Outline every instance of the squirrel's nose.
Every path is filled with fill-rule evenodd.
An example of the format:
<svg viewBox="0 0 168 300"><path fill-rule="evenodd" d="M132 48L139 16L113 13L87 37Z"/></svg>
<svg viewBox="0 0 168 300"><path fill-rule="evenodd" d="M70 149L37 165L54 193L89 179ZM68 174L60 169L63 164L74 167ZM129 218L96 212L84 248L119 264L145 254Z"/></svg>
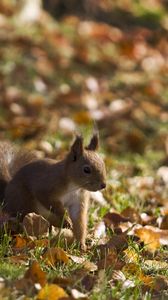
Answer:
<svg viewBox="0 0 168 300"><path fill-rule="evenodd" d="M104 189L106 187L106 183L102 183L101 185L101 189Z"/></svg>

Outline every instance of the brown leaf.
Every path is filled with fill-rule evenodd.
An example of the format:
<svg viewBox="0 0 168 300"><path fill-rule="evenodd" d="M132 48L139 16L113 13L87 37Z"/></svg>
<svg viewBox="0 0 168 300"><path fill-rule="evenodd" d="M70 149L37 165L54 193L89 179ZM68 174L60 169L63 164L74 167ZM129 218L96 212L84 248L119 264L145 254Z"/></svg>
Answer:
<svg viewBox="0 0 168 300"><path fill-rule="evenodd" d="M103 218L104 221L106 226L109 227L111 227L111 225L114 225L114 227L118 227L118 225L122 222L128 222L129 220L130 219L126 218L120 214L116 213L112 213L108 212Z"/></svg>
<svg viewBox="0 0 168 300"><path fill-rule="evenodd" d="M40 215L38 215L35 213L28 213L24 218L22 223L23 225L23 227L26 233L31 236L36 236L36 237L48 234L49 230L49 223L45 218Z"/></svg>
<svg viewBox="0 0 168 300"><path fill-rule="evenodd" d="M136 209L131 207L128 207L121 212L121 213L124 217L129 219L130 222L135 223L135 222L137 223L141 223L141 219L140 215Z"/></svg>
<svg viewBox="0 0 168 300"><path fill-rule="evenodd" d="M21 255L11 256L7 258L10 262L18 264L22 264L27 263L29 258L28 255L20 254Z"/></svg>
<svg viewBox="0 0 168 300"><path fill-rule="evenodd" d="M68 277L54 277L54 280L53 278L52 283L56 284L62 287L62 288L66 288L65 287L74 285L76 281L76 278L73 278L72 275L70 279L70 277L66 278Z"/></svg>
<svg viewBox="0 0 168 300"><path fill-rule="evenodd" d="M98 262L98 267L99 271L101 269L105 269L111 267L115 270L119 270L123 267L125 263L120 261L117 253L115 249L110 249L106 257L104 258L99 261Z"/></svg>
<svg viewBox="0 0 168 300"><path fill-rule="evenodd" d="M53 266L58 262L62 262L66 264L70 261L69 260L68 256L65 251L60 248L56 247L52 248L49 248L45 253L43 256L44 260L45 260L46 264Z"/></svg>
<svg viewBox="0 0 168 300"><path fill-rule="evenodd" d="M15 289L16 289L27 295L32 295L35 291L34 283L32 282L31 278L22 278L14 281L14 285Z"/></svg>
<svg viewBox="0 0 168 300"><path fill-rule="evenodd" d="M115 235L111 238L107 244L108 247L111 248L115 247L117 251L118 252L119 252L127 248L128 246L128 242L127 238L128 239L126 235L125 234L121 234L119 235Z"/></svg>
<svg viewBox="0 0 168 300"><path fill-rule="evenodd" d="M161 222L160 227L162 229L168 229L168 214L164 216Z"/></svg>

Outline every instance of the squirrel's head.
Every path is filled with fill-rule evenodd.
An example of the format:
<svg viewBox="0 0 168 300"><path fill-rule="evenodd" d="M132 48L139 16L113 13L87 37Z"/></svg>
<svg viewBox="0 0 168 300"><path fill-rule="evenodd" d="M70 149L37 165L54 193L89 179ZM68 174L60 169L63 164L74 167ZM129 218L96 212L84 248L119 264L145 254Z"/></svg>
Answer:
<svg viewBox="0 0 168 300"><path fill-rule="evenodd" d="M94 134L92 137L88 146L84 148L83 139L81 136L77 136L73 144L72 145L68 155L67 160L68 176L70 176L73 183L78 186L90 191L95 191L100 190L106 187L106 173L104 161L102 159L96 152L98 148L99 142L98 134Z"/></svg>

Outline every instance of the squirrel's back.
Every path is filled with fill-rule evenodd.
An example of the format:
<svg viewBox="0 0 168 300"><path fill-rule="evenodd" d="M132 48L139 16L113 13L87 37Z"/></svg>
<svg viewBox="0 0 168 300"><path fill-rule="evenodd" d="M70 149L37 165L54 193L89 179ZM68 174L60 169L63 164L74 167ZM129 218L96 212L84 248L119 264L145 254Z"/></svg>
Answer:
<svg viewBox="0 0 168 300"><path fill-rule="evenodd" d="M17 150L17 148L9 142L3 141L4 142L0 142L0 201L2 201L4 197L5 189L7 184L17 172L17 171L25 165L37 159L34 153L33 152L29 152L25 150Z"/></svg>

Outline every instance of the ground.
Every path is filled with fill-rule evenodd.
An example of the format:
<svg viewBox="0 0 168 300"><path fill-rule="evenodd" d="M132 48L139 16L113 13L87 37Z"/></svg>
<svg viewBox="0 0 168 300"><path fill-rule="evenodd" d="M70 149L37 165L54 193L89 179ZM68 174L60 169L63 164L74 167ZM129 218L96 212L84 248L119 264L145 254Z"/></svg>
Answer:
<svg viewBox="0 0 168 300"><path fill-rule="evenodd" d="M39 157L63 158L70 146L75 132L82 133L87 144L94 127L98 128L100 136L100 154L105 160L108 176L106 189L102 192L93 195L89 215L87 251L83 254L76 243L67 244L61 234L68 236L69 232L63 229L48 235L48 225L38 216L30 216L35 223L33 230L37 230L35 237L27 233L18 234L17 229L3 213L0 218L1 230L0 259L0 299L69 299L146 299L168 299L168 143L168 87L167 80L168 62L167 58L168 48L167 40L168 20L166 9L166 1L117 1L117 5L110 1L100 1L101 8L110 15L115 17L105 23L84 19L76 15L68 15L61 19L54 19L46 12L37 8L37 14L24 15L23 7L16 2L3 0L0 7L0 138L10 140L20 147L24 146L29 150L35 150ZM43 233L38 226L40 221L43 225Z"/></svg>

